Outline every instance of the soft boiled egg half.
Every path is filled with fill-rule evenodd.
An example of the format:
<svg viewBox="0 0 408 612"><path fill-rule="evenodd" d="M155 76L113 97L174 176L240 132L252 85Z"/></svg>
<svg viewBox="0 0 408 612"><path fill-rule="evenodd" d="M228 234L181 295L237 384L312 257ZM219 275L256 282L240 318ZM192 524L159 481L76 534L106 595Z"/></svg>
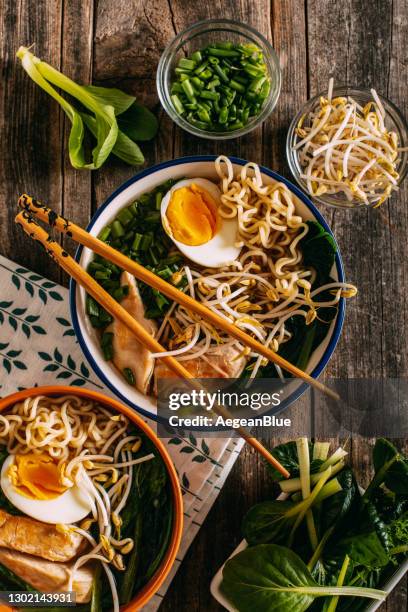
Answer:
<svg viewBox="0 0 408 612"><path fill-rule="evenodd" d="M30 453L25 455L10 455L3 463L0 478L0 483L3 493L14 506L28 516L46 523L74 523L83 519L92 511L89 497L75 485L69 488L61 484L61 471L58 466L48 454L38 454Z"/></svg>
<svg viewBox="0 0 408 612"><path fill-rule="evenodd" d="M231 263L238 258L241 248L237 245L238 237L238 222L236 217L232 219L224 219L219 215L218 208L221 202L221 193L217 186L209 180L200 178L180 180L172 188L162 199L161 208L161 215L163 227L180 251L190 260L205 267L220 267Z"/></svg>

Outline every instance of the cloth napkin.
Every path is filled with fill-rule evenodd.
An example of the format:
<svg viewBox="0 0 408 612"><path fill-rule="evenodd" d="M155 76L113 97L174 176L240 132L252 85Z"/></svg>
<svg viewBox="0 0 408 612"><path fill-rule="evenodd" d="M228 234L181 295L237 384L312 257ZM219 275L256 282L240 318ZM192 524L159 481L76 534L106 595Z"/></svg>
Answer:
<svg viewBox="0 0 408 612"><path fill-rule="evenodd" d="M80 349L70 319L67 289L0 256L0 397L30 387L57 384L90 387L113 397L113 393L104 386L91 369ZM166 582L145 608L149 612L157 610L175 573L222 487L243 445L243 441L238 439L200 438L190 434L188 438L173 438L164 440L179 475L184 504L184 530L182 542L176 561ZM145 418L147 423L156 431L156 421Z"/></svg>

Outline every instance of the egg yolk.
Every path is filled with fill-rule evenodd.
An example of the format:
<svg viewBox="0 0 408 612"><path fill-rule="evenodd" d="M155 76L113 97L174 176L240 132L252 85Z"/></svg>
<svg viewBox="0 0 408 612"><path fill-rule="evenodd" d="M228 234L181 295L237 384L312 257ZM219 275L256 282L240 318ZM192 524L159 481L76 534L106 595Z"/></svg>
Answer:
<svg viewBox="0 0 408 612"><path fill-rule="evenodd" d="M217 207L211 195L203 188L194 184L192 184L175 190L172 195L166 211L166 215L172 236L177 241L190 246L196 246L204 244L213 238L216 230L217 222Z"/></svg>
<svg viewBox="0 0 408 612"><path fill-rule="evenodd" d="M31 499L42 500L47 500L57 498L68 489L61 484L61 470L49 455L29 453L25 455L16 455L14 464L9 469L9 477L15 489L22 495Z"/></svg>

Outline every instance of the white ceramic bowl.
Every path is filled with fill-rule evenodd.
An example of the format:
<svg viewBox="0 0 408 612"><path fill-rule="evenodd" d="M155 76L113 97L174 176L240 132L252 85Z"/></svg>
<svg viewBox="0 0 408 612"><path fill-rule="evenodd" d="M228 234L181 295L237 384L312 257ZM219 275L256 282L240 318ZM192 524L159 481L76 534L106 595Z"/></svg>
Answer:
<svg viewBox="0 0 408 612"><path fill-rule="evenodd" d="M237 612L236 608L232 605L223 593L221 586L223 579L223 570L226 562L237 554L246 549L248 545L244 538L230 555L222 566L215 575L211 583L210 588L211 593L218 603L229 612ZM403 560L401 564L396 566L395 570L389 578L383 584L378 586L389 594L397 585L408 570L408 560ZM385 602L369 600L363 612L374 612ZM277 499L281 501L287 499L287 495L281 493ZM361 494L365 491L360 488Z"/></svg>
<svg viewBox="0 0 408 612"><path fill-rule="evenodd" d="M87 229L92 235L97 236L104 227L111 222L122 208L128 205L144 193L150 191L169 179L179 179L191 177L200 177L212 180L217 180L214 164L215 156L195 156L180 158L159 164L143 171L120 186L96 212ZM103 383L113 391L120 399L147 416L157 418L156 398L145 396L128 384L111 363L104 360L96 330L92 326L86 314L85 304L86 292L72 280L70 288L70 299L71 315L75 332L81 347L92 368ZM340 299L337 316L330 326L325 339L312 354L308 364L307 371L317 378L327 364L334 350L340 335L344 318L344 299ZM262 175L266 183L277 181L284 182L296 197L296 212L306 220L316 220L332 235L331 231L326 221L309 199L293 184L278 174L261 166ZM332 272L332 276L335 280L344 281L344 275L341 257L338 250ZM86 248L80 248L75 257L85 269L93 257L93 252ZM307 384L297 385L296 391L290 396L290 404L306 390ZM238 167L248 163L244 160L231 157L234 166Z"/></svg>

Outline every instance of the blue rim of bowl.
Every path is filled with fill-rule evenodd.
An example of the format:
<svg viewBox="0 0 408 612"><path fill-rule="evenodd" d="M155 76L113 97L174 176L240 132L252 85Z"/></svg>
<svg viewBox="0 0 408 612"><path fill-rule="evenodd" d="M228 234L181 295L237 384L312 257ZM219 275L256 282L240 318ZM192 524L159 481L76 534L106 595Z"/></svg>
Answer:
<svg viewBox="0 0 408 612"><path fill-rule="evenodd" d="M85 342L81 330L77 313L77 302L76 298L77 284L75 280L71 279L69 289L69 295L70 311L73 327L81 349L98 378L121 400L144 416L159 422L165 420L132 402L113 385L101 370ZM215 161L217 155L199 155L182 157L160 163L138 173L119 186L105 201L97 210L86 229L90 233L99 217L114 199L123 191L138 181L161 170L186 163L207 162ZM332 237L335 242L337 249L335 261L339 282L345 281L343 264L338 245L328 223L311 201L299 188L290 181L279 174L265 167L260 165L260 170L270 177L285 184L307 207L312 213L316 219ZM335 349L340 337L345 317L345 298L339 300L338 312L332 335L323 355L319 362L311 374L312 378L318 378L327 365ZM310 386L303 382L279 407L278 410L273 410L268 413L277 414L296 401ZM229 158L233 164L244 165L249 162L240 158L230 156ZM75 254L75 260L79 263L84 247L79 246Z"/></svg>

